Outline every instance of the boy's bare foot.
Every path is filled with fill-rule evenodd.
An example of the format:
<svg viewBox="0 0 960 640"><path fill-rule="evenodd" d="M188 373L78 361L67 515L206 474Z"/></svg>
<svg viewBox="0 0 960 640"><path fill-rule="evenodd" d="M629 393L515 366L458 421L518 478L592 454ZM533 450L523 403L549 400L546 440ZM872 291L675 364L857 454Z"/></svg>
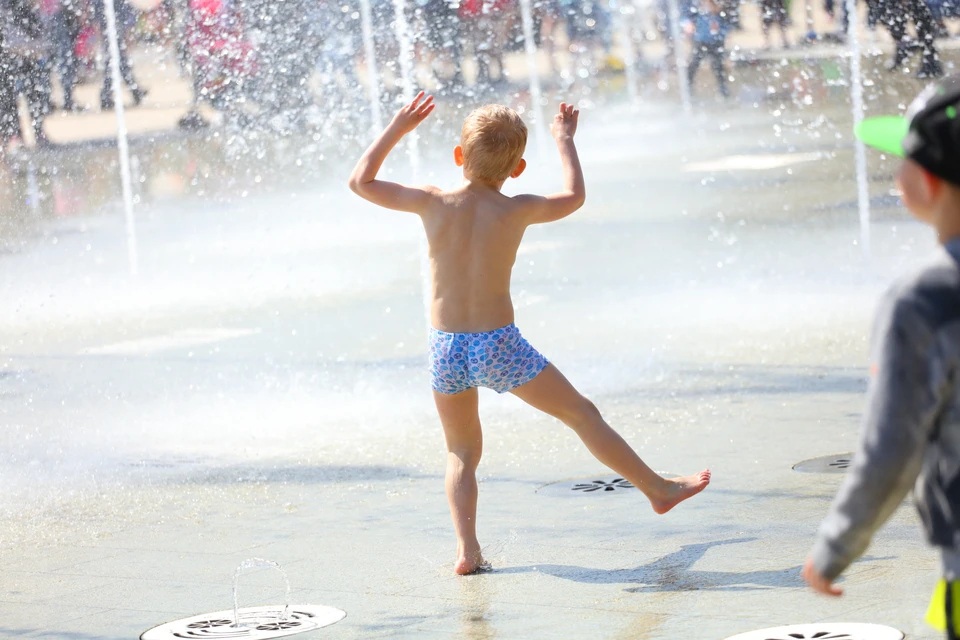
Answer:
<svg viewBox="0 0 960 640"><path fill-rule="evenodd" d="M653 510L658 514L665 514L681 502L701 492L711 481L711 470L705 470L695 475L671 479L665 479L666 489L663 497L656 500L650 499Z"/></svg>
<svg viewBox="0 0 960 640"><path fill-rule="evenodd" d="M458 559L454 568L455 573L459 575L467 575L484 571L489 570L490 566L483 558L479 548L474 551L468 552L464 552L461 550L458 554Z"/></svg>

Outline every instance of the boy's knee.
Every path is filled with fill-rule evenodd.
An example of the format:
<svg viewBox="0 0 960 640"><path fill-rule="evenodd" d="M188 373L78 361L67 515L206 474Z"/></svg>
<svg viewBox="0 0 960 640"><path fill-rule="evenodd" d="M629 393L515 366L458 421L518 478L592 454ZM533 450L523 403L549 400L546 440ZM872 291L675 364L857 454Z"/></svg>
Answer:
<svg viewBox="0 0 960 640"><path fill-rule="evenodd" d="M448 460L456 463L467 469L475 469L478 467L483 450L479 447L470 447L467 448L448 449Z"/></svg>
<svg viewBox="0 0 960 640"><path fill-rule="evenodd" d="M570 407L564 420L566 424L576 431L589 426L602 418L599 410L594 403L585 397L582 397Z"/></svg>

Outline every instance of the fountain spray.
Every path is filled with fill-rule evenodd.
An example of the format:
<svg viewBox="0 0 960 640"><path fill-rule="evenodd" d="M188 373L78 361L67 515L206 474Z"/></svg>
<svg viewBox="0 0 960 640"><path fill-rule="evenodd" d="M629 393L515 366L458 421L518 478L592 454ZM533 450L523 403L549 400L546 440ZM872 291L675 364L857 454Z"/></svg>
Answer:
<svg viewBox="0 0 960 640"><path fill-rule="evenodd" d="M108 42L110 54L110 69L114 99L114 107L118 125L118 132L117 136L126 229L129 263L131 276L136 277L138 273L138 258L137 241L134 216L129 150L122 89L122 82L119 57L120 53L114 0L104 0Z"/></svg>

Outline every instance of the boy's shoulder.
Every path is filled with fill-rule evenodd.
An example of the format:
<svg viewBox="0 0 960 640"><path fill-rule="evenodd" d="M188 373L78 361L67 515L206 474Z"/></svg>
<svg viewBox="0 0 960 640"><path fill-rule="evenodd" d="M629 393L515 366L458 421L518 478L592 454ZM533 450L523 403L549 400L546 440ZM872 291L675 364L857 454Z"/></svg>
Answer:
<svg viewBox="0 0 960 640"><path fill-rule="evenodd" d="M942 247L938 247L933 256L916 269L898 280L891 286L886 295L886 305L895 316L907 314L921 318L930 329L935 330L944 325L960 321L960 240L956 240Z"/></svg>

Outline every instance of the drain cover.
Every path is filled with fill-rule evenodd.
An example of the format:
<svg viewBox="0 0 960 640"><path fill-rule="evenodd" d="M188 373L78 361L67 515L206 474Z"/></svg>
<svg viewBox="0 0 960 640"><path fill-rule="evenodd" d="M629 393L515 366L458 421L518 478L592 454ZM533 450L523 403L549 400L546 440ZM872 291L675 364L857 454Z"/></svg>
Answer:
<svg viewBox="0 0 960 640"><path fill-rule="evenodd" d="M540 487L536 490L536 494L560 497L569 497L631 493L637 490L630 482L619 476L584 476L586 477L562 480L547 484ZM666 477L677 477L672 474L659 474Z"/></svg>
<svg viewBox="0 0 960 640"><path fill-rule="evenodd" d="M152 628L141 635L139 640L202 639L229 639L264 640L289 636L316 630L334 624L347 616L343 610L321 605L289 605L286 618L281 617L285 608L281 605L241 608L239 614L241 626L234 626L234 610L230 610L199 615L171 622Z"/></svg>
<svg viewBox="0 0 960 640"><path fill-rule="evenodd" d="M889 627L872 624L838 623L826 623L786 626L754 631L730 637L725 640L801 640L810 639L833 640L902 640L905 636L899 631Z"/></svg>
<svg viewBox="0 0 960 640"><path fill-rule="evenodd" d="M845 473L851 464L853 455L852 453L845 453L815 458L799 462L793 466L793 470L803 473Z"/></svg>

